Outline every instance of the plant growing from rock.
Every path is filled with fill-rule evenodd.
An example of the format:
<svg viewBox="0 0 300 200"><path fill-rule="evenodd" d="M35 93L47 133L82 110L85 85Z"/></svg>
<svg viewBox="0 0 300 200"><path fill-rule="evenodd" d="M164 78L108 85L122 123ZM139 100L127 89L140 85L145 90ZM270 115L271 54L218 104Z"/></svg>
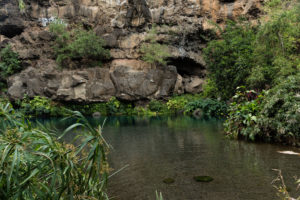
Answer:
<svg viewBox="0 0 300 200"><path fill-rule="evenodd" d="M88 31L81 28L74 29L72 30L68 30L67 25L60 20L56 20L56 21L50 24L50 30L56 37L54 48L56 56L57 61L61 66L66 67L70 64L71 61L77 60L82 62L87 63L91 66L94 65L101 66L101 61L106 60L110 58L110 51L104 48L105 43L103 39L99 37L91 30Z"/></svg>
<svg viewBox="0 0 300 200"><path fill-rule="evenodd" d="M2 87L5 87L6 83L6 79L10 76L18 72L22 69L21 63L19 59L19 55L13 51L10 45L9 45L0 51L0 89L2 84Z"/></svg>
<svg viewBox="0 0 300 200"><path fill-rule="evenodd" d="M23 0L18 0L19 10L22 12L24 12L26 8L26 6Z"/></svg>
<svg viewBox="0 0 300 200"><path fill-rule="evenodd" d="M163 65L167 65L167 60L170 55L169 50L167 45L162 44L158 43L157 38L157 30L155 25L153 25L151 29L149 31L147 35L146 41L147 42L142 45L140 50L143 55L142 58L145 62L152 64Z"/></svg>

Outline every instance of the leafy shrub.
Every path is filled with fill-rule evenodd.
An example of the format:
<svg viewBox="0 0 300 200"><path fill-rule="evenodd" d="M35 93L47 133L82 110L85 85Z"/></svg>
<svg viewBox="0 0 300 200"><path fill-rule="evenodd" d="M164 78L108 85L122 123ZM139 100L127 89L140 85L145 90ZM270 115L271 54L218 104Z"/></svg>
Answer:
<svg viewBox="0 0 300 200"><path fill-rule="evenodd" d="M258 95L255 91L248 91L243 87L239 87L235 96L233 97L233 101L228 109L229 113L228 117L225 123L225 130L231 138L243 138L253 140L255 140L256 132L258 131L254 131L254 127L257 122L257 116L261 110L261 102L263 98L262 94Z"/></svg>
<svg viewBox="0 0 300 200"><path fill-rule="evenodd" d="M300 74L298 73L297 75L288 77L279 84L267 92L264 99L263 104L257 124L256 129L260 131L255 133L259 134L266 139L270 141L280 142L285 143L296 145L300 145L296 143L299 142L300 136L299 121L300 123Z"/></svg>
<svg viewBox="0 0 300 200"><path fill-rule="evenodd" d="M203 91L202 93L203 97L210 98L218 99L219 98L219 94L216 86L214 81L213 81L209 78L207 78L206 81L203 86Z"/></svg>
<svg viewBox="0 0 300 200"><path fill-rule="evenodd" d="M87 116L87 115L91 116L93 113L98 112L102 115L105 116L107 115L107 112L106 103L94 103L90 104L65 104L65 108L66 107L71 110L75 110L81 112L82 114Z"/></svg>
<svg viewBox="0 0 300 200"><path fill-rule="evenodd" d="M253 58L253 46L252 44L255 39L255 32L253 27L248 24L242 23L236 23L229 21L226 28L221 35L221 40L213 40L208 43L208 46L204 50L204 57L207 64L209 82L207 87L205 91L208 93L207 96L212 96L220 97L223 99L228 99L234 95L236 87L241 85L245 85L246 79L249 75L251 71L252 64Z"/></svg>
<svg viewBox="0 0 300 200"><path fill-rule="evenodd" d="M73 59L77 59L81 58L97 60L100 58L103 60L103 59L107 59L110 57L109 50L104 49L103 47L105 43L104 40L99 37L92 31L87 31L80 29L79 29L75 31L74 35L73 40L68 46L68 48L70 52L69 56Z"/></svg>
<svg viewBox="0 0 300 200"><path fill-rule="evenodd" d="M77 119L77 123L70 126L62 133L55 133L40 125L35 128L29 122L24 120L24 116L18 116L14 115L14 111L9 104L6 105L0 104L0 115L1 119L0 126L0 155L1 159L0 172L0 198L9 200L18 199L42 199L40 200L52 199L56 200L63 199L108 199L105 190L108 174L108 165L106 155L108 147L102 136L102 132L101 127L95 130L79 112L71 112L70 114ZM76 138L78 146L67 144L60 142L61 138L70 131L74 131L75 128L80 128L81 136Z"/></svg>
<svg viewBox="0 0 300 200"><path fill-rule="evenodd" d="M112 97L106 104L108 112L108 114L113 115L111 114L116 114L120 112L121 104L121 102L114 97Z"/></svg>
<svg viewBox="0 0 300 200"><path fill-rule="evenodd" d="M207 48L204 49L204 55L208 68L209 73L208 76L209 80L204 88L205 96L217 98L228 99L233 96L236 87L242 85L252 89L258 90L269 89L279 83L282 77L286 78L291 75L295 75L300 69L300 31L300 5L299 1L287 0L282 1L276 0L267 0L264 7L265 15L259 19L259 24L254 27L244 22L235 23L229 22L223 32L221 32L221 40L213 40L209 42Z"/></svg>
<svg viewBox="0 0 300 200"><path fill-rule="evenodd" d="M186 104L188 103L188 100L185 98L181 96L177 96L179 97L174 97L169 100L168 99L167 106L168 110L175 113L179 112L183 112Z"/></svg>
<svg viewBox="0 0 300 200"><path fill-rule="evenodd" d="M300 134L299 124L300 118L300 74L289 77L273 88L268 91L266 91L264 95L260 95L255 99L248 99L246 98L249 93L245 92L239 92L235 97L236 100L232 104L229 110L230 111L229 116L225 124L225 130L232 137L237 138L241 136L245 138L249 138L252 140L261 140L285 143L299 146Z"/></svg>
<svg viewBox="0 0 300 200"><path fill-rule="evenodd" d="M72 60L76 60L83 61L91 65L96 62L96 65L100 66L102 61L110 58L110 54L108 50L103 47L105 43L104 40L99 37L92 31L87 31L81 28L68 31L67 25L60 20L50 24L50 31L55 34L56 38L54 49L57 57L57 61L60 65L65 66Z"/></svg>
<svg viewBox="0 0 300 200"><path fill-rule="evenodd" d="M2 88L5 84L6 86L6 78L18 72L22 69L21 63L19 59L19 55L13 51L12 50L10 44L0 51L0 86L2 85ZM2 81L2 84L1 83Z"/></svg>
<svg viewBox="0 0 300 200"><path fill-rule="evenodd" d="M193 101L186 104L185 109L185 113L190 113L190 114L197 110L201 110L201 114L202 116L207 118L214 117L214 118L223 117L226 115L227 110L227 106L225 102L221 102L216 100L210 99L198 99L200 100Z"/></svg>
<svg viewBox="0 0 300 200"><path fill-rule="evenodd" d="M35 96L33 99L25 98L21 101L20 107L21 111L22 112L26 115L31 116L64 116L65 114L65 109L61 106L58 105L45 97Z"/></svg>
<svg viewBox="0 0 300 200"><path fill-rule="evenodd" d="M149 30L148 36L146 39L146 43L141 46L141 52L143 55L142 59L146 62L153 64L167 65L167 58L171 56L170 55L169 50L167 45L164 45L157 42L157 31L155 26L154 25L150 31Z"/></svg>
<svg viewBox="0 0 300 200"><path fill-rule="evenodd" d="M300 50L300 7L298 2L292 1L284 1L272 0L267 2L265 9L267 15L261 21L262 25L259 27L254 44L253 62L255 66L252 71L251 75L247 80L252 88L265 88L278 84L278 77L286 77L294 74L300 70L300 58L299 54Z"/></svg>
<svg viewBox="0 0 300 200"><path fill-rule="evenodd" d="M57 62L61 65L62 65L63 61L69 58L68 53L69 55L68 48L68 43L71 37L71 33L68 31L67 26L62 20L59 19L55 21L51 23L50 23L49 27L50 31L51 32L56 36L55 43L55 44L53 47L57 58L56 59Z"/></svg>
<svg viewBox="0 0 300 200"><path fill-rule="evenodd" d="M136 106L133 108L133 112L131 113L132 115L145 116L157 116L155 115L159 114L161 113L151 111L151 110L145 107L140 106Z"/></svg>
<svg viewBox="0 0 300 200"><path fill-rule="evenodd" d="M148 105L148 107L150 110L151 111L158 113L159 113L163 114L168 112L168 110L167 105L163 102L156 100L151 100Z"/></svg>

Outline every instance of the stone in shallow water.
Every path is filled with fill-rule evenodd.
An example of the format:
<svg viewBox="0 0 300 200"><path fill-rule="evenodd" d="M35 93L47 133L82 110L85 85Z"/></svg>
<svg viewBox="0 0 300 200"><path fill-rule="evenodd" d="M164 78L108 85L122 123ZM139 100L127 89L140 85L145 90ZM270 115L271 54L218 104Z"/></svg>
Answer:
<svg viewBox="0 0 300 200"><path fill-rule="evenodd" d="M208 176L194 176L194 180L197 182L210 182L214 180L212 177Z"/></svg>
<svg viewBox="0 0 300 200"><path fill-rule="evenodd" d="M101 113L99 112L95 112L92 114L93 118L100 118L101 117Z"/></svg>
<svg viewBox="0 0 300 200"><path fill-rule="evenodd" d="M162 181L167 184L171 184L175 182L176 181L172 178L166 178Z"/></svg>

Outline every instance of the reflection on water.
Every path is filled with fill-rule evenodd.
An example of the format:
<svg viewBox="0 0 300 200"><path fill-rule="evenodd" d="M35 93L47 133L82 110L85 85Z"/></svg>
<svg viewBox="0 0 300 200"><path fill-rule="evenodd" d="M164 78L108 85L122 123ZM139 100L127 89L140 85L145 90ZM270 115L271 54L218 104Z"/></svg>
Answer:
<svg viewBox="0 0 300 200"><path fill-rule="evenodd" d="M248 200L267 200L276 199L276 192L270 184L277 174L271 169L282 169L288 186L292 190L292 194L295 194L293 175L300 175L300 157L291 155L280 154L276 151L291 150L298 151L292 148L266 144L258 144L227 140L222 133L222 121L201 121L188 117L156 117L148 118L126 117L112 117L107 119L103 134L107 140L114 148L109 154L110 164L113 169L118 170L129 163L129 167L123 170L109 180L109 195L118 200L155 200L155 190L161 191L166 200ZM193 180L194 175L209 175L215 179L210 183L200 183ZM54 124L59 129L65 128L72 121L62 122L55 120L46 120L44 124ZM175 184L163 184L163 178L175 178ZM90 120L95 125L103 122L103 118ZM69 135L67 141L75 136Z"/></svg>

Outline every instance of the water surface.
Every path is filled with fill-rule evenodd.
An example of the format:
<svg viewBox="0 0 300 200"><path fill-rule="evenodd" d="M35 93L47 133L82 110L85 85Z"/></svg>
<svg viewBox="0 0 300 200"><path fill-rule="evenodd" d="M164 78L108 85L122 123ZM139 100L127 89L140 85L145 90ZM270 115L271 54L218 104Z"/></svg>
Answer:
<svg viewBox="0 0 300 200"><path fill-rule="evenodd" d="M213 120L208 121L195 119L188 117L154 117L150 118L128 117L112 117L107 119L106 125L104 129L104 135L108 142L114 147L109 154L110 165L115 171L127 165L130 165L109 180L109 195L117 200L155 200L155 190L162 192L165 200L265 200L277 199L276 192L271 183L275 179L277 174L271 169L281 169L291 193L296 194L293 176L300 175L300 157L280 154L276 151L291 150L295 151L300 150L278 145L249 143L240 141L229 140L224 137L222 123L221 121ZM193 177L198 175L207 175L213 177L214 181L207 183L194 182ZM164 178L172 178L176 181L172 184L162 183ZM103 122L103 118L91 120L94 125ZM61 128L66 126L66 124L53 122L56 126ZM69 135L69 139L74 136Z"/></svg>

